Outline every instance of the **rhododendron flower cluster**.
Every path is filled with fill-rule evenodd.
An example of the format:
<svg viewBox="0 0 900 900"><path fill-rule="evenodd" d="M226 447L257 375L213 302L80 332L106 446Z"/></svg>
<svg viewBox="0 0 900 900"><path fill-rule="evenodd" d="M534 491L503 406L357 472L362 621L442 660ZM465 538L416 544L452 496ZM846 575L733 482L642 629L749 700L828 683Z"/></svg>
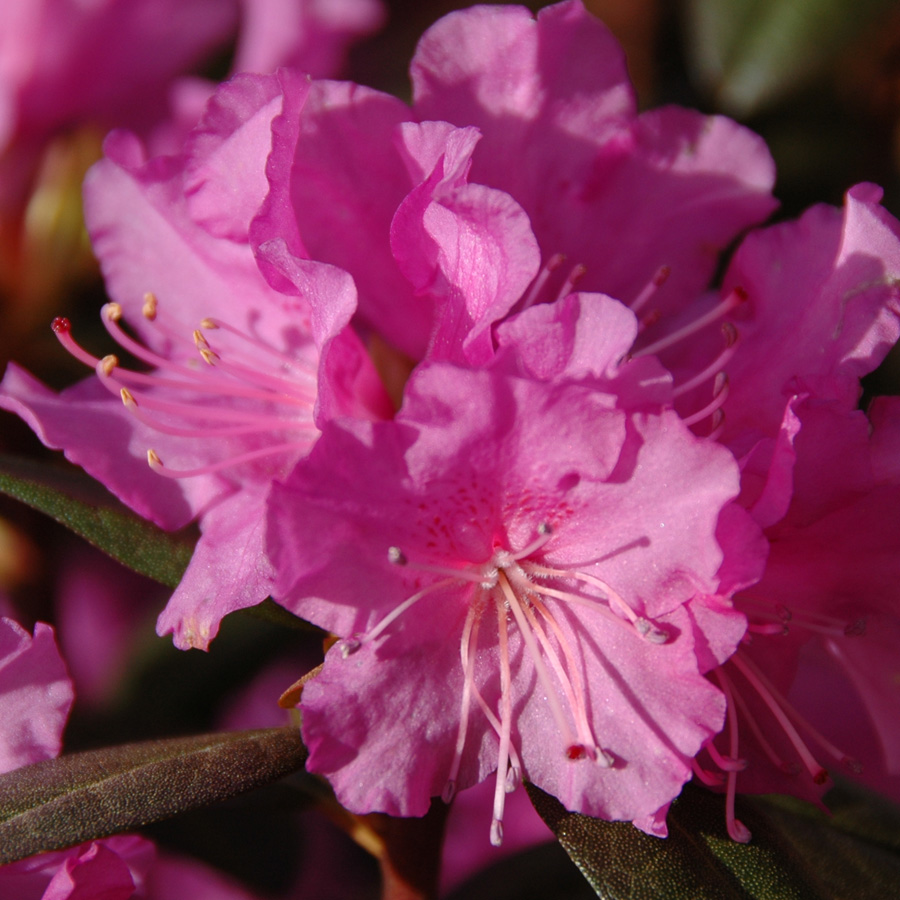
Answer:
<svg viewBox="0 0 900 900"><path fill-rule="evenodd" d="M134 135L114 133L86 185L87 222L113 301L101 313L111 337L150 368L134 372L75 343L68 320L53 326L68 350L95 370L95 378L56 395L13 365L4 377L0 400L138 511L167 529L198 519L202 534L190 568L159 622L180 646L206 647L224 614L269 596L332 635L321 671L305 683L299 702L310 771L324 775L349 811L423 816L432 802L493 777L490 840L502 842L505 795L527 779L575 810L665 836L667 808L692 776L725 791L729 833L741 842L751 835L733 812L737 790L781 790L818 800L829 778L823 756L894 791L898 769L898 406L886 399L861 412L859 379L877 366L900 335L900 228L871 184L850 189L843 210L816 206L796 222L758 228L773 210L774 167L762 140L731 120L671 107L638 115L621 53L607 30L575 0L533 14L516 6L478 7L446 16L423 36L412 63L413 104L358 85L310 79L294 71L236 78L218 90L178 156L149 158ZM832 731L864 709L885 753L821 729L806 667L826 656L842 668L858 699L830 712ZM710 289L721 252L752 227L735 252L717 290Z"/></svg>

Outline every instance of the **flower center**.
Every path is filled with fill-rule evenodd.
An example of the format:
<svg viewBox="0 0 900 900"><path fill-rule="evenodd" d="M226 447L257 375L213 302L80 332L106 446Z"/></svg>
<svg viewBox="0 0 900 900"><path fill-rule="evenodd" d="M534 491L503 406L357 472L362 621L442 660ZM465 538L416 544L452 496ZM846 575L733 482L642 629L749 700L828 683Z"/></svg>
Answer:
<svg viewBox="0 0 900 900"><path fill-rule="evenodd" d="M665 643L669 636L661 627L638 615L610 585L591 573L551 566L542 561L542 551L553 535L550 526L541 524L533 541L518 551L497 548L487 563L465 563L461 566L411 562L399 547L388 548L389 562L442 577L409 596L366 633L341 641L341 652L345 658L372 642L423 598L433 593L463 588L468 607L460 641L460 660L464 675L457 738L442 797L448 804L455 796L473 705L478 707L499 739L491 839L496 846L502 842L505 795L521 783L523 768L513 734L513 664L509 648L511 628L520 635L524 651L521 659L530 661L560 736L560 757L568 763L587 760L608 769L616 760L597 738L590 720L588 697L581 674L580 655L553 608L587 607L604 616L612 626L625 629L652 643ZM496 710L484 698L475 678L481 630L496 616L500 692ZM645 543L640 539L622 550Z"/></svg>
<svg viewBox="0 0 900 900"><path fill-rule="evenodd" d="M312 418L316 394L316 353L310 342L291 356L262 338L215 318L205 318L192 333L162 316L155 294L146 293L142 313L147 326L168 350L158 354L130 336L121 326L122 310L118 303L108 303L101 309L101 318L108 332L121 347L152 368L142 373L121 367L117 356L110 354L99 360L74 341L69 320L58 316L51 325L62 345L76 358L94 369L104 388L119 396L127 410L139 421L163 436L203 440L203 448L215 447L214 460L203 466L182 470L166 467L154 448L147 451L149 466L163 476L178 478L207 474L273 456L294 455L308 451L318 434ZM213 344L207 333L215 331L220 334Z"/></svg>

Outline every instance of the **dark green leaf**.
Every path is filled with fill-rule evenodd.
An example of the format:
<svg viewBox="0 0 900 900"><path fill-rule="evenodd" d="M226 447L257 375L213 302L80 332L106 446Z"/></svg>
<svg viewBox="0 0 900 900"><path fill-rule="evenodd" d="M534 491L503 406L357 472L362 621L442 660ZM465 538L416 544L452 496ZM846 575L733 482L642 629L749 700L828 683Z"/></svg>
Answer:
<svg viewBox="0 0 900 900"><path fill-rule="evenodd" d="M863 814L851 804L845 807L839 796L833 820L806 804L762 798L739 798L737 814L754 836L749 844L737 844L726 835L723 797L688 784L668 815L669 837L665 840L647 836L628 823L609 823L567 811L556 799L527 784L528 793L537 810L600 897L609 900L818 900L891 897L900 881L900 818L895 810L893 819Z"/></svg>
<svg viewBox="0 0 900 900"><path fill-rule="evenodd" d="M297 728L287 727L252 731L223 733L126 745L51 759L0 776L0 866L43 851L57 849L139 827L263 786L303 767L307 754Z"/></svg>
<svg viewBox="0 0 900 900"><path fill-rule="evenodd" d="M48 515L128 567L170 587L177 586L191 557L194 540L182 533L170 534L138 516L118 501L97 482L79 471L63 469L0 454L0 491Z"/></svg>
<svg viewBox="0 0 900 900"><path fill-rule="evenodd" d="M753 113L801 84L843 47L875 15L888 7L888 0L731 0L692 0L689 4L688 29L691 59L699 78L715 93L720 106L732 114L743 116Z"/></svg>

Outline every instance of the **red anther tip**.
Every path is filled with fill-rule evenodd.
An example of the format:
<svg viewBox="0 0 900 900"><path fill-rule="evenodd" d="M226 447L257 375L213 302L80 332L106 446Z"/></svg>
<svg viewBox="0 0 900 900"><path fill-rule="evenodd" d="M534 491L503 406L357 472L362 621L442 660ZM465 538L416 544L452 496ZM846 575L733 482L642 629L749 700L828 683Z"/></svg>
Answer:
<svg viewBox="0 0 900 900"><path fill-rule="evenodd" d="M51 321L51 327L54 333L59 334L69 333L71 330L71 324L69 318L58 316Z"/></svg>
<svg viewBox="0 0 900 900"><path fill-rule="evenodd" d="M741 286L736 286L734 289L734 293L741 302L745 302L749 297L748 291Z"/></svg>
<svg viewBox="0 0 900 900"><path fill-rule="evenodd" d="M586 754L584 746L578 744L574 744L566 748L566 756L569 760L576 761L585 758Z"/></svg>
<svg viewBox="0 0 900 900"><path fill-rule="evenodd" d="M813 777L814 782L818 785L824 784L828 779L829 776L827 770L820 768Z"/></svg>
<svg viewBox="0 0 900 900"><path fill-rule="evenodd" d="M656 287L659 287L667 280L671 273L671 267L667 265L662 265L653 278L653 282Z"/></svg>

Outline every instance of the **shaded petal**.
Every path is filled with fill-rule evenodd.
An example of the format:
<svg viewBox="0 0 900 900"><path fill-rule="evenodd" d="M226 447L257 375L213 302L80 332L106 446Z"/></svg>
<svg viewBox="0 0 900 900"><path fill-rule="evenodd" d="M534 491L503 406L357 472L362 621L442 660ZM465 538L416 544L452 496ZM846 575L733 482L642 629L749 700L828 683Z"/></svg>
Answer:
<svg viewBox="0 0 900 900"><path fill-rule="evenodd" d="M221 619L230 612L262 602L271 592L274 574L264 549L264 509L268 491L265 487L245 486L243 490L215 505L201 519L201 534L186 572L171 599L158 619L157 630L161 636L172 632L175 645L181 649L197 648L205 650L217 632Z"/></svg>
<svg viewBox="0 0 900 900"><path fill-rule="evenodd" d="M745 288L750 300L734 313L743 340L728 367L731 390L726 408L725 441L745 431L774 436L788 396L805 391L819 397L840 399L849 408L857 404L860 377L875 368L900 335L900 225L879 205L880 191L869 185L859 185L849 191L843 211L822 205L811 208L798 220L755 232L744 240L726 274L723 291L728 292L736 285Z"/></svg>
<svg viewBox="0 0 900 900"><path fill-rule="evenodd" d="M36 623L33 636L10 619L0 618L0 756L0 774L35 762L56 757L61 749L62 733L73 699L73 690L63 661L56 646L53 629L48 625Z"/></svg>

